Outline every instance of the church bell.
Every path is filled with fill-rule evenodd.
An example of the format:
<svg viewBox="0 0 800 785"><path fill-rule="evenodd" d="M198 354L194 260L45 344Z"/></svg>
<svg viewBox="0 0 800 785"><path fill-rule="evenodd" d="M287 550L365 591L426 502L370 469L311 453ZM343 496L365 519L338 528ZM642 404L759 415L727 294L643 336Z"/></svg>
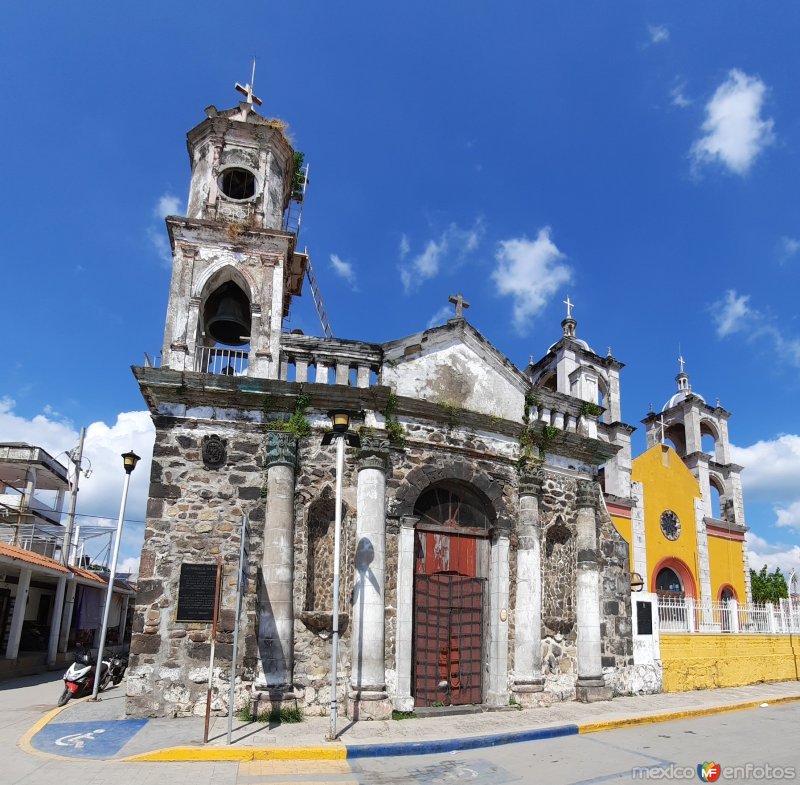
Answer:
<svg viewBox="0 0 800 785"><path fill-rule="evenodd" d="M239 346L249 342L250 326L251 320L249 299L235 283L229 282L220 287L209 299L205 309L205 317L206 333L212 337L218 343L230 346Z"/></svg>

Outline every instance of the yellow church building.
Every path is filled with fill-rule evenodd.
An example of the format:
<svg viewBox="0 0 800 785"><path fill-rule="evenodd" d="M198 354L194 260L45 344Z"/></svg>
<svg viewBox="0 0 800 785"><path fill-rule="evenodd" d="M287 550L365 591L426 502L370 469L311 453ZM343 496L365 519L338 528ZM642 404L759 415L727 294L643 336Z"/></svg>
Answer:
<svg viewBox="0 0 800 785"><path fill-rule="evenodd" d="M742 468L731 462L727 423L730 413L718 405L711 407L700 394L693 392L681 358L681 369L676 378L678 390L665 404L660 414L652 412L644 420L648 449L631 462L631 495L639 503L631 508L607 501L610 513L619 531L629 543L631 569L642 578L644 589L664 599L693 599L700 605L735 600L740 603L749 603L751 598L745 535L746 530L740 475Z"/></svg>

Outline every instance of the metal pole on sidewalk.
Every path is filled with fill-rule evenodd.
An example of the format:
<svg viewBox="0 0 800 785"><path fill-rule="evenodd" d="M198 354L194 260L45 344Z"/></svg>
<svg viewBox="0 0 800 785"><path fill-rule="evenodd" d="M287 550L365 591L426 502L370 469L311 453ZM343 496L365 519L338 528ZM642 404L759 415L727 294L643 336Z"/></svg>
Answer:
<svg viewBox="0 0 800 785"><path fill-rule="evenodd" d="M92 696L92 700L98 700L99 687L102 680L102 663L107 633L109 616L112 599L123 524L127 498L131 475L140 457L131 451L123 455L124 467L126 474L116 532L116 537L107 589L102 628L95 670L95 677Z"/></svg>

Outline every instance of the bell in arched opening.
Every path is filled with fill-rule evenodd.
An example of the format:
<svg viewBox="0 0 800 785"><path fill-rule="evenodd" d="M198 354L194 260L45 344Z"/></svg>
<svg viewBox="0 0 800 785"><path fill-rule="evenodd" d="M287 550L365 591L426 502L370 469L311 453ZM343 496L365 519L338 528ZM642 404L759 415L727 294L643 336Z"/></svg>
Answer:
<svg viewBox="0 0 800 785"><path fill-rule="evenodd" d="M248 298L239 286L229 281L216 290L208 299L204 311L204 319L207 333L218 343L230 346L239 346L249 342L251 318L250 305Z"/></svg>

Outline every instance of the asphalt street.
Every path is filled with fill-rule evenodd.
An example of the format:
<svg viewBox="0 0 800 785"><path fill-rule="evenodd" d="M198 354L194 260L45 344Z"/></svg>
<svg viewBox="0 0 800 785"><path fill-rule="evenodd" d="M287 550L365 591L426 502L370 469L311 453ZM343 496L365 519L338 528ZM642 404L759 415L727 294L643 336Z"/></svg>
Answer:
<svg viewBox="0 0 800 785"><path fill-rule="evenodd" d="M508 783L546 783L550 785L586 785L605 782L702 781L697 774L698 763L715 762L723 766L719 782L800 781L800 704L795 703L679 721L645 725L599 733L507 745L488 749L435 755L332 761L258 761L243 763L141 763L59 759L25 752L17 746L18 739L53 706L60 691L59 674L49 674L0 685L0 782L6 785L185 785L221 784L254 785L299 783L321 785L332 782L341 785L434 785L450 783L501 785Z"/></svg>

